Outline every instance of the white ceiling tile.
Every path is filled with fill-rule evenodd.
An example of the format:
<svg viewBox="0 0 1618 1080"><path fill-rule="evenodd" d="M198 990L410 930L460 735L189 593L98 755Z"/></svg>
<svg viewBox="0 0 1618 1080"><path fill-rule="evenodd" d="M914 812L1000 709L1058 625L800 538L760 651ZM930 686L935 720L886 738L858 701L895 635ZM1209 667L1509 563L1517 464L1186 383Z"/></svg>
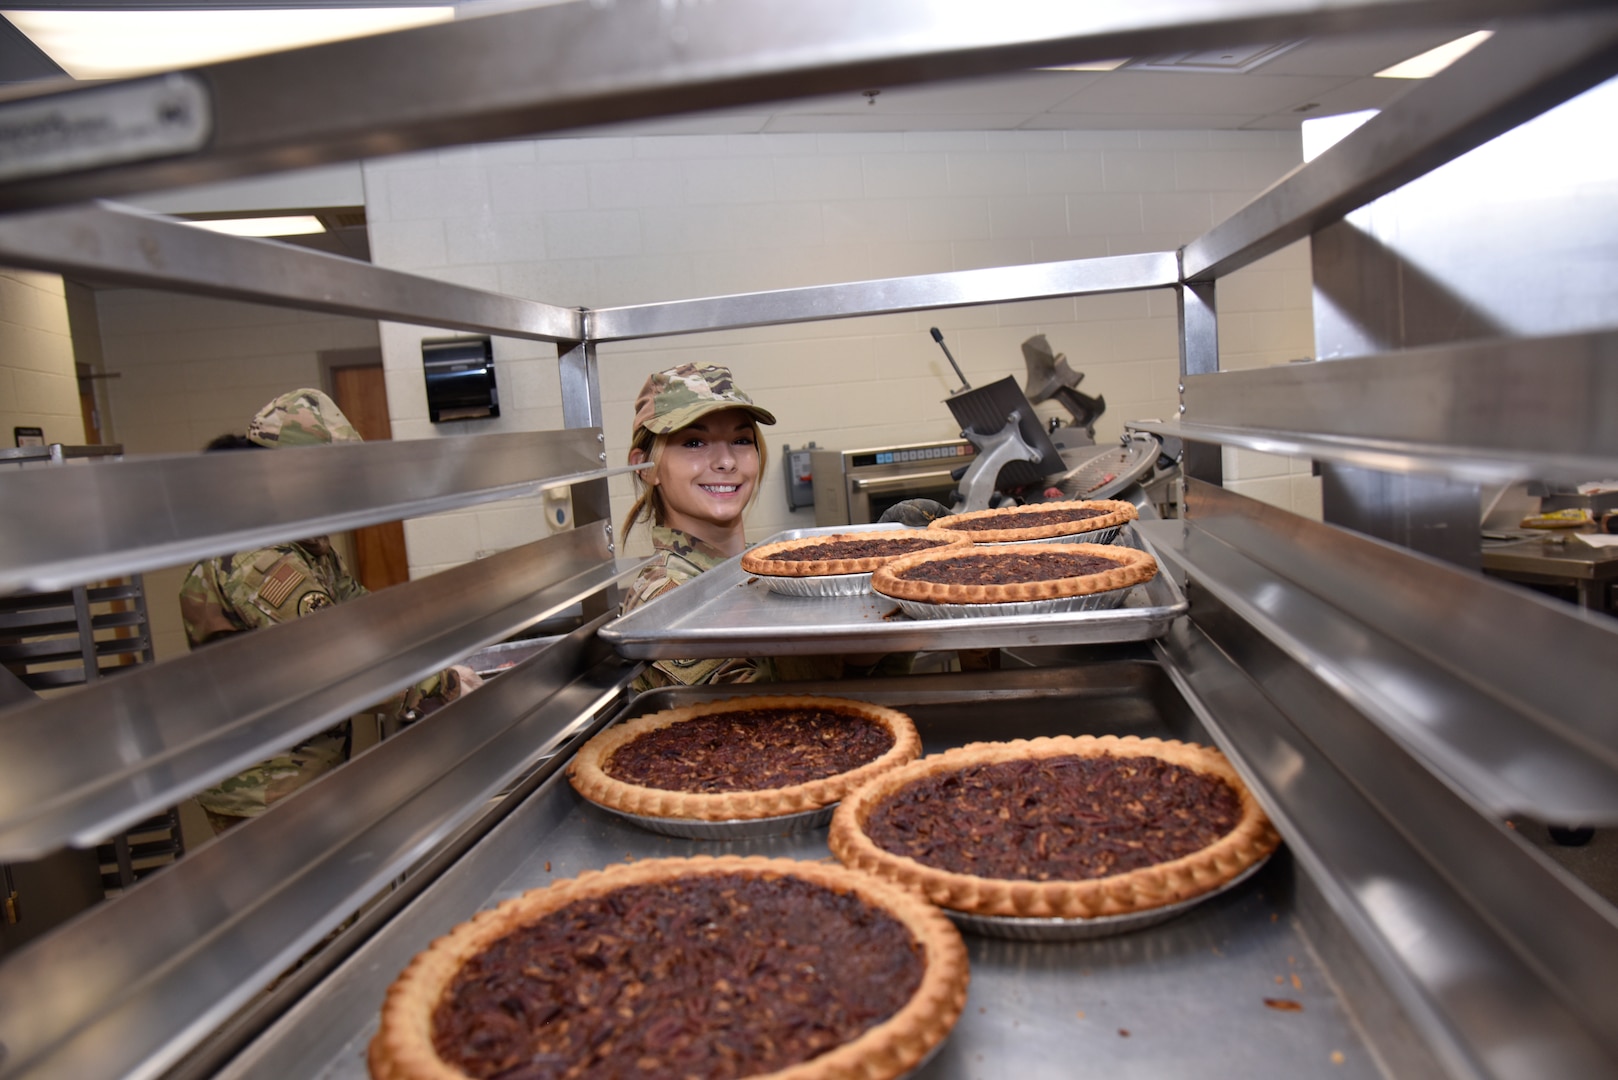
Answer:
<svg viewBox="0 0 1618 1080"><path fill-rule="evenodd" d="M1341 76L1324 77L1131 72L1124 70L1080 91L1052 111L1096 114L1121 113L1193 112L1207 114L1267 114L1311 100L1349 80Z"/></svg>
<svg viewBox="0 0 1618 1080"><path fill-rule="evenodd" d="M1301 114L1306 118L1350 112L1373 108L1385 109L1421 83L1415 80L1360 78L1352 81L1314 99L1320 107Z"/></svg>
<svg viewBox="0 0 1618 1080"><path fill-rule="evenodd" d="M769 133L808 132L867 132L1013 130L1019 127L1025 118L1022 114L936 115L916 115L873 112L845 115L781 114L771 117L762 130Z"/></svg>
<svg viewBox="0 0 1618 1080"><path fill-rule="evenodd" d="M868 108L911 114L1038 112L1050 108L1079 90L1099 80L1105 73L1089 72L1050 72L1038 71L1000 77L957 81L939 84L877 88L874 100L859 92L781 102L772 109L778 114L803 112L861 114Z"/></svg>
<svg viewBox="0 0 1618 1080"><path fill-rule="evenodd" d="M1356 112L1368 109L1385 109L1419 83L1413 81L1364 78L1353 81L1305 104L1309 107L1298 106L1257 117L1242 126L1248 129L1296 129L1305 120Z"/></svg>
<svg viewBox="0 0 1618 1080"><path fill-rule="evenodd" d="M1114 113L1110 114L1048 113L1029 118L1022 126L1027 130L1094 130L1117 131L1140 130L1238 130L1253 117L1249 114L1217 114L1181 113Z"/></svg>
<svg viewBox="0 0 1618 1080"><path fill-rule="evenodd" d="M752 113L704 113L630 121L615 124L563 130L557 133L560 137L603 137L692 135L751 134L763 131L770 118L768 112Z"/></svg>
<svg viewBox="0 0 1618 1080"><path fill-rule="evenodd" d="M1294 49L1262 65L1254 74L1277 75L1336 75L1349 76L1368 75L1478 29L1479 24L1380 34L1308 39Z"/></svg>
<svg viewBox="0 0 1618 1080"><path fill-rule="evenodd" d="M1298 114L1289 112L1253 118L1243 123L1241 130L1260 131L1299 130L1302 120L1316 114Z"/></svg>

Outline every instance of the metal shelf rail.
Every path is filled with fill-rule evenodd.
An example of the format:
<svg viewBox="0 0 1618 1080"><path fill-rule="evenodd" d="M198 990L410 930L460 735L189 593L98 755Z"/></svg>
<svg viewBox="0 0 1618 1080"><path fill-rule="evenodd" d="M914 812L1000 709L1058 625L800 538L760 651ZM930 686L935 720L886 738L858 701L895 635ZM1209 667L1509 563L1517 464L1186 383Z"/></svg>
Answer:
<svg viewBox="0 0 1618 1080"><path fill-rule="evenodd" d="M14 136L0 146L0 210L39 208L348 160L773 99L1009 72L1049 65L1299 37L1600 9L1605 0L1157 0L1109 8L1008 0L988 8L964 2L825 0L808 9L790 0L721 0L679 5L642 1L606 6L574 2L506 11L389 34L216 64L174 74L29 96L0 108ZM104 124L85 142L30 139L28 121L102 118ZM163 122L155 138L148 117Z"/></svg>
<svg viewBox="0 0 1618 1080"><path fill-rule="evenodd" d="M1470 424L1464 412L1502 413L1501 383L1477 384L1457 409L1401 414L1413 384L1455 388L1460 364L1498 363L1516 379L1544 378L1530 361L1549 354L1583 394L1610 393L1611 335L1471 346L1250 373L1218 373L1216 280L1618 71L1618 23L1602 0L1165 0L1127 5L942 4L925 0L727 0L675 6L644 0L605 7L583 2L515 11L142 80L19 96L0 106L0 119L105 115L178 101L177 131L160 149L114 140L102 149L0 143L0 263L557 342L567 432L327 449L275 462L313 501L246 497L278 482L240 454L123 462L54 492L0 476L0 503L40 507L36 539L0 521L0 591L66 585L298 536L574 484L578 530L284 627L47 704L0 711L0 727L38 775L0 761L2 851L40 851L121 821L585 596L596 608L619 571L607 523L596 346L604 341L1059 295L1175 288L1181 313L1188 472L1217 480L1218 444L1270 448L1445 474L1496 475L1525 451L1535 472L1618 469L1613 430L1595 420L1542 446L1510 431L1544 426L1554 405L1513 425ZM248 240L199 234L157 217L73 202L286 168L778 97L989 73L1081 59L1480 18L1528 17L1181 251L575 312ZM1444 578L1442 594L1479 612L1451 646L1441 616L1411 599L1374 611L1388 578L1437 580L1426 561L1193 484L1186 519L1163 544L1194 590L1191 612L1161 649L1181 688L1280 822L1319 886L1445 1067L1456 1077L1611 1075L1618 1065L1618 1004L1606 973L1618 965L1618 918L1490 818L1512 808L1614 821L1618 730L1583 704L1611 702L1618 633L1497 585ZM363 901L479 819L487 796L556 762L620 695L635 668L603 653L591 623L495 682L8 962L0 986L0 1076L160 1076L209 1041L237 1008ZM90 946L127 917L158 929L112 968ZM1541 665L1588 681L1549 703L1510 672ZM1356 422L1386 410L1387 429L1340 423L1311 394L1357 394ZM74 730L74 753L109 741L79 767L50 753L45 714ZM316 669L306 700L294 701L255 670ZM1532 623L1550 636L1526 643L1517 628ZM1336 563L1304 550L1319 540Z"/></svg>
<svg viewBox="0 0 1618 1080"><path fill-rule="evenodd" d="M119 671L124 665L155 662L143 579L136 575L115 581L74 585L71 589L0 597L0 662L13 670L30 690L83 685ZM111 896L152 872L172 863L185 852L177 807L171 806L97 845L103 888ZM32 466L122 457L122 445L75 445L57 444L0 451L0 463Z"/></svg>

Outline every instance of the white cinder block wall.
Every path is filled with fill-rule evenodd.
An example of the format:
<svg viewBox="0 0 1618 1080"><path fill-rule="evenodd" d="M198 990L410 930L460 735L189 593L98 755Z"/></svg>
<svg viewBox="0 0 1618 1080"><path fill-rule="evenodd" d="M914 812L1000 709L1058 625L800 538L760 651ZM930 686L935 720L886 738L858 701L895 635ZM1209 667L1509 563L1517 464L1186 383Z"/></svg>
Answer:
<svg viewBox="0 0 1618 1080"><path fill-rule="evenodd" d="M0 441L0 445L14 446L14 427L41 427L46 443L82 444L85 436L63 280L57 275L0 269Z"/></svg>
<svg viewBox="0 0 1618 1080"><path fill-rule="evenodd" d="M1112 131L613 137L512 142L367 162L364 173L373 258L380 265L559 305L600 307L974 268L1176 249L1223 219L1302 161L1297 132ZM778 463L781 444L845 448L954 437L958 432L942 400L957 382L926 329L937 325L974 386L1009 374L1024 379L1020 342L1038 332L1087 376L1081 388L1108 401L1096 437L1113 440L1126 419L1175 415L1178 354L1173 294L1157 292L1002 305L707 334L602 347L608 457L625 459L633 396L649 372L693 359L722 363L781 420L768 434L775 456L748 525L752 538L813 522L812 511L787 512ZM442 329L384 324L381 334L395 438L559 426L560 412L554 347L510 339L495 342L502 417L434 426L428 422L418 341ZM1221 342L1227 367L1261 366L1313 354L1307 246L1301 243L1227 279L1220 286ZM427 573L542 534L546 528L538 506L504 506L408 524L412 574ZM1229 487L1318 515L1318 495L1305 465L1240 453L1227 458ZM619 522L631 499L627 478L614 483L614 515Z"/></svg>

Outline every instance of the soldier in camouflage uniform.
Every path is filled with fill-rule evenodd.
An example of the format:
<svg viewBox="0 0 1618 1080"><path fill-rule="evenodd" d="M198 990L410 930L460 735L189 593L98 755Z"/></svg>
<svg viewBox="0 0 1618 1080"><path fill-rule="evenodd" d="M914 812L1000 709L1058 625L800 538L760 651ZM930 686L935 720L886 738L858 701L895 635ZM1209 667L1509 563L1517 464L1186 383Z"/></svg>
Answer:
<svg viewBox="0 0 1618 1080"><path fill-rule="evenodd" d="M179 596L188 642L193 649L234 634L289 621L366 594L367 590L349 573L327 537L319 536L197 562L183 583ZM346 721L197 795L216 832L264 812L268 807L348 759L351 729ZM276 398L253 418L246 436L224 436L211 442L209 449L273 448L362 441L360 436L331 399L319 390L303 389ZM481 680L467 668L452 668L423 681L384 705L412 716L428 712L480 684Z"/></svg>
<svg viewBox="0 0 1618 1080"><path fill-rule="evenodd" d="M767 455L757 424L775 424L775 417L736 387L731 372L722 366L687 364L650 376L637 399L629 462L654 461L654 468L635 477L640 492L625 524L625 534L642 518L650 518L654 558L629 585L621 610L625 612L649 602L740 553L746 545L741 516L757 490ZM720 658L659 660L638 677L633 688L837 677L845 672L842 658Z"/></svg>

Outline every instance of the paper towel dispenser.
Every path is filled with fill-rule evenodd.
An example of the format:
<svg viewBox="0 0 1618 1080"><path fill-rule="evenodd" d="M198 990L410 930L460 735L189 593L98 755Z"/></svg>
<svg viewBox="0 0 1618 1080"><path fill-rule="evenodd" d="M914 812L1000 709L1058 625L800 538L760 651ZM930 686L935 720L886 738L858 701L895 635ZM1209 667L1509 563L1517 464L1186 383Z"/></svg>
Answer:
<svg viewBox="0 0 1618 1080"><path fill-rule="evenodd" d="M423 339L422 350L429 416L432 423L470 419L499 417L499 407L491 338L484 336Z"/></svg>

